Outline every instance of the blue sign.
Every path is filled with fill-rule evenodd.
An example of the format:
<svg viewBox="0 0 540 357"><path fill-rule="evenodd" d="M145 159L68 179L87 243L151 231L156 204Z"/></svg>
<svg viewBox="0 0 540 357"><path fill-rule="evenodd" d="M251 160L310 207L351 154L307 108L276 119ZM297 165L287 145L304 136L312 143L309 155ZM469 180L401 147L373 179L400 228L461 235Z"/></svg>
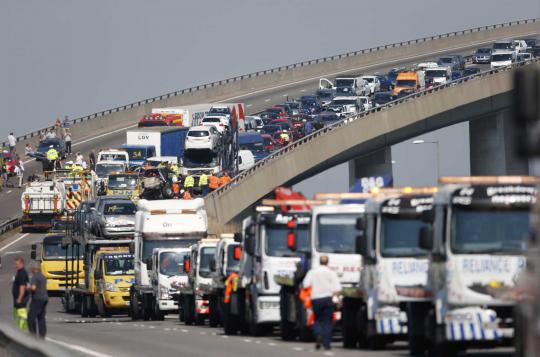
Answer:
<svg viewBox="0 0 540 357"><path fill-rule="evenodd" d="M373 188L377 188L390 187L392 184L392 175L380 175L382 176L377 176L363 177L357 180L355 184L351 187L350 192L358 192L369 193Z"/></svg>

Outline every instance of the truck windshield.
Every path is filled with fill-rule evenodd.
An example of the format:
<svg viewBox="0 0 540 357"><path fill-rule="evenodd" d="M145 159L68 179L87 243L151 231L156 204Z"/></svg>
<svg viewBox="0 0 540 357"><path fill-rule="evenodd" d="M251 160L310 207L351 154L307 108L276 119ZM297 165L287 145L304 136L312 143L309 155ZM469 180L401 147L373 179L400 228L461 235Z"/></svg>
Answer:
<svg viewBox="0 0 540 357"><path fill-rule="evenodd" d="M103 211L105 216L106 215L108 216L113 215L134 215L135 213L136 208L135 204L131 203L112 203L110 204L106 204Z"/></svg>
<svg viewBox="0 0 540 357"><path fill-rule="evenodd" d="M161 252L159 259L159 273L168 276L174 276L187 275L184 271L183 265L184 257L189 255L189 251L182 252Z"/></svg>
<svg viewBox="0 0 540 357"><path fill-rule="evenodd" d="M356 105L356 100L352 99L353 100L346 99L342 99L340 100L333 100L331 103L331 105Z"/></svg>
<svg viewBox="0 0 540 357"><path fill-rule="evenodd" d="M96 173L99 178L103 178L107 176L109 173L114 172L120 172L124 171L124 165L122 164L98 164L100 163L96 164Z"/></svg>
<svg viewBox="0 0 540 357"><path fill-rule="evenodd" d="M501 50L512 49L512 44L509 42L497 42L499 43L494 43L493 48L493 49L497 50Z"/></svg>
<svg viewBox="0 0 540 357"><path fill-rule="evenodd" d="M210 150L187 150L184 154L183 162L183 166L188 167L198 167L213 166L217 166L218 162L217 155Z"/></svg>
<svg viewBox="0 0 540 357"><path fill-rule="evenodd" d="M418 240L420 228L427 225L418 219L407 219L386 215L382 217L381 233L381 255L384 257L410 257L427 256L427 251L420 248L418 244Z"/></svg>
<svg viewBox="0 0 540 357"><path fill-rule="evenodd" d="M104 259L105 267L105 275L134 275L134 269L133 260L132 256L116 256L114 257Z"/></svg>
<svg viewBox="0 0 540 357"><path fill-rule="evenodd" d="M505 61L511 61L512 59L512 54L494 54L493 56L492 54L491 60L492 62Z"/></svg>
<svg viewBox="0 0 540 357"><path fill-rule="evenodd" d="M142 256L142 261L147 262L149 257L151 257L152 253L155 248L171 248L186 248L196 243L200 239L194 238L186 238L184 237L180 238L158 239L143 239Z"/></svg>
<svg viewBox="0 0 540 357"><path fill-rule="evenodd" d="M397 80L396 86L399 87L416 87L416 81L414 80L410 80L400 79L402 80Z"/></svg>
<svg viewBox="0 0 540 357"><path fill-rule="evenodd" d="M130 160L132 161L143 160L147 157L148 157L148 153L147 149L143 148L126 148L125 151L127 151Z"/></svg>
<svg viewBox="0 0 540 357"><path fill-rule="evenodd" d="M453 253L463 254L518 253L522 253L525 248L525 239L529 230L530 224L530 212L525 209L508 209L476 210L455 208L452 218L451 229L451 244Z"/></svg>
<svg viewBox="0 0 540 357"><path fill-rule="evenodd" d="M66 248L63 248L61 243L43 244L43 260L64 260L66 257ZM67 250L68 255L68 259L72 259L71 248ZM80 258L82 258L84 254L80 253Z"/></svg>
<svg viewBox="0 0 540 357"><path fill-rule="evenodd" d="M358 233L355 226L357 218L361 215L355 214L322 214L317 217L317 251L324 253L334 253L353 254L355 253L356 237Z"/></svg>
<svg viewBox="0 0 540 357"><path fill-rule="evenodd" d="M426 70L425 75L425 76L429 78L442 77L446 77L447 73L447 71L443 70Z"/></svg>
<svg viewBox="0 0 540 357"><path fill-rule="evenodd" d="M264 226L265 242L265 251L268 256L281 257L295 257L299 254L288 248L287 241L287 236L290 230L287 225L274 224ZM305 252L309 250L309 227L307 224L297 225L296 232L296 244L298 252Z"/></svg>
<svg viewBox="0 0 540 357"><path fill-rule="evenodd" d="M199 259L199 273L198 271L199 276L204 277L210 277L211 272L210 268L210 264L212 260L214 257L216 248L214 247L203 247L200 254Z"/></svg>
<svg viewBox="0 0 540 357"><path fill-rule="evenodd" d="M133 176L122 176L112 175L114 176L109 176L108 183L108 187L112 189L120 189L118 188L127 189L132 189L136 187L137 183L137 177Z"/></svg>
<svg viewBox="0 0 540 357"><path fill-rule="evenodd" d="M261 152L266 151L262 139L260 142L246 143L240 143L240 150L248 150L254 152Z"/></svg>
<svg viewBox="0 0 540 357"><path fill-rule="evenodd" d="M336 79L335 82L335 86L338 87L351 87L354 85L355 81L354 79Z"/></svg>

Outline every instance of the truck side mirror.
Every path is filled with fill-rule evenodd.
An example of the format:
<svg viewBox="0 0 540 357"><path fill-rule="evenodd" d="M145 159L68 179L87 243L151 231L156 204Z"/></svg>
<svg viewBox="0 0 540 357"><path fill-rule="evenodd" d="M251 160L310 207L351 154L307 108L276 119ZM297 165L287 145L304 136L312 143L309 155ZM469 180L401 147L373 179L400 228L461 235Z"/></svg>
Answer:
<svg viewBox="0 0 540 357"><path fill-rule="evenodd" d="M183 263L184 271L187 274L189 274L191 269L191 261L190 257L186 256L185 255Z"/></svg>
<svg viewBox="0 0 540 357"><path fill-rule="evenodd" d="M241 246L237 246L235 247L234 248L233 255L233 259L237 261L241 260L242 248Z"/></svg>
<svg viewBox="0 0 540 357"><path fill-rule="evenodd" d="M235 242L240 242L242 241L242 237L241 233L234 233L234 238L233 238Z"/></svg>
<svg viewBox="0 0 540 357"><path fill-rule="evenodd" d="M210 266L209 264L210 270L211 272L215 272L216 270L216 262L215 258L212 258L210 262Z"/></svg>
<svg viewBox="0 0 540 357"><path fill-rule="evenodd" d="M102 275L100 271L96 270L94 273L94 279L101 279L102 277Z"/></svg>
<svg viewBox="0 0 540 357"><path fill-rule="evenodd" d="M368 248L366 243L367 241L364 234L360 234L356 236L355 246L356 254L359 254L363 256L367 256L368 252Z"/></svg>
<svg viewBox="0 0 540 357"><path fill-rule="evenodd" d="M247 253L248 254L253 256L255 252L255 241L254 236L247 234L249 235L246 235L244 243L244 248Z"/></svg>
<svg viewBox="0 0 540 357"><path fill-rule="evenodd" d="M295 219L291 219L287 224L289 231L287 235L287 247L292 251L296 251L296 234L294 230L295 230L296 226L296 221Z"/></svg>
<svg viewBox="0 0 540 357"><path fill-rule="evenodd" d="M420 228L419 235L419 244L420 248L430 251L432 250L433 246L433 236L434 236L432 227L428 226L427 226Z"/></svg>
<svg viewBox="0 0 540 357"><path fill-rule="evenodd" d="M32 244L31 247L31 259L34 260L37 258L37 246L36 244Z"/></svg>

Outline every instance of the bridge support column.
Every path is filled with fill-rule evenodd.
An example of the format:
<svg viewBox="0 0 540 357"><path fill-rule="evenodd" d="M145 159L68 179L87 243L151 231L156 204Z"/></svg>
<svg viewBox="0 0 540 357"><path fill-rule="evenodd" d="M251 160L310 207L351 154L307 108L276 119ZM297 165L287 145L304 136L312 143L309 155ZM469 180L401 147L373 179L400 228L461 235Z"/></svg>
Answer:
<svg viewBox="0 0 540 357"><path fill-rule="evenodd" d="M517 157L514 150L514 139L512 130L511 113L509 109L470 121L470 162L472 175L519 175L528 174L528 162Z"/></svg>
<svg viewBox="0 0 540 357"><path fill-rule="evenodd" d="M367 155L359 157L350 161L349 162L349 187L353 185L357 179L364 177L378 176L387 175L392 176L392 166L391 147L386 147L386 148L379 150Z"/></svg>

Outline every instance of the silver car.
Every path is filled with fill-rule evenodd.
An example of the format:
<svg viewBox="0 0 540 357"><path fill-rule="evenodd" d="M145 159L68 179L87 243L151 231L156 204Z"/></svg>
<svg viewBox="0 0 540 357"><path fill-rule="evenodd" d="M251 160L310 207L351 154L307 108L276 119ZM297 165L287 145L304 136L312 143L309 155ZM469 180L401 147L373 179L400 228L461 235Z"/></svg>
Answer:
<svg viewBox="0 0 540 357"><path fill-rule="evenodd" d="M136 205L130 200L124 197L118 196L100 196L96 202L95 207L92 208L92 233L97 237L106 239L120 237L133 237L135 226L135 219Z"/></svg>

